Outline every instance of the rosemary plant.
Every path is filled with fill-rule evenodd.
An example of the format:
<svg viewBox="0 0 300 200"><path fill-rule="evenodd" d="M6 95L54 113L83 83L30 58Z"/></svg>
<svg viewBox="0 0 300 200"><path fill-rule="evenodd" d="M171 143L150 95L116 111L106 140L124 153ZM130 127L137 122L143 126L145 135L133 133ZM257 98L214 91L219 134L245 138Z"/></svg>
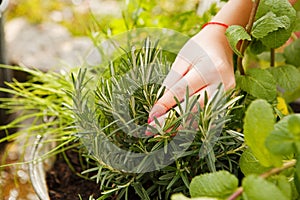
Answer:
<svg viewBox="0 0 300 200"><path fill-rule="evenodd" d="M97 75L97 79L91 79L91 76L95 77L92 70L83 69L76 75L72 75L74 91L69 93L73 100L78 132L77 135L98 165L84 172L96 172L96 176L90 177L98 182L103 195L98 199L133 199L137 197L141 199L169 199L171 194L180 192L187 195L191 179L198 174L225 169L233 173L238 174L238 165L239 151L243 143L243 138L235 131L230 130L231 113L240 97L234 97L233 92L224 95L221 85L217 92L209 100L206 96L203 108L198 103L198 96L192 97L186 95L184 103L178 102L177 109L172 109L165 123L161 126L156 120L156 127L150 127L147 123L148 114L152 106L164 91L159 88L170 68L172 60L166 53L160 49L158 41L154 44L147 38L142 49L132 48L131 52L126 52L119 58L111 62L109 77ZM149 137L145 133L145 129L151 129L153 135ZM96 84L96 88L91 90L90 86Z"/></svg>
<svg viewBox="0 0 300 200"><path fill-rule="evenodd" d="M22 144L24 144L24 151L29 148L33 145L36 137L50 136L49 139L44 139L45 143L49 142L56 143L56 147L42 157L46 158L63 151L67 148L72 148L78 145L73 143L76 138L72 133L74 132L74 120L70 106L73 100L68 96L67 96L63 89L68 90L68 88L72 88L72 84L65 75L53 72L46 73L35 69L30 69L25 67L1 66L1 67L24 73L27 77L27 81L22 82L15 79L11 82L7 83L7 88L0 88L1 92L7 93L9 97L1 98L0 108L6 109L9 112L14 116L14 120L6 125L0 126L0 130L6 131L8 134L8 130L13 129L17 130L14 134L9 134L0 140L0 143L7 141L22 140ZM21 157L20 163L24 163L24 161ZM1 165L2 167L6 165Z"/></svg>

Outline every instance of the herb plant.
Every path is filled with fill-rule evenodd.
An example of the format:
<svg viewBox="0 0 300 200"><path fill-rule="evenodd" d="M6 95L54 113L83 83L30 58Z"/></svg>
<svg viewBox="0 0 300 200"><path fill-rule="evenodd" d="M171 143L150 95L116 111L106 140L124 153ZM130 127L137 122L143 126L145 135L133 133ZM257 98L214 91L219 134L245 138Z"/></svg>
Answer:
<svg viewBox="0 0 300 200"><path fill-rule="evenodd" d="M240 97L231 98L230 94L224 95L221 88L210 100L206 100L203 109L197 102L197 98L186 97L186 105L181 105L178 101L179 111L174 110L163 127L158 126L152 130L156 135L152 137L146 137L147 119L151 107L160 95L159 87L170 67L170 62L159 47L159 43L153 43L147 38L141 49L133 48L131 52L125 54L111 64L113 69L121 69L118 74L111 72L108 77L101 76L98 84L94 91L87 90L90 83L89 70L81 70L77 76L73 76L74 91L72 95L79 131L77 135L81 139L93 158L100 164L96 167L85 172L97 171L96 175L92 178L98 182L103 195L100 199L110 198L123 199L132 199L134 194L141 199L169 199L171 194L177 191L187 194L191 178L201 172L216 171L222 169L237 173L236 155L243 141L234 131L229 132L229 127L223 131L223 127L229 126L230 114ZM198 112L192 110L196 105ZM177 130L179 124L181 128Z"/></svg>

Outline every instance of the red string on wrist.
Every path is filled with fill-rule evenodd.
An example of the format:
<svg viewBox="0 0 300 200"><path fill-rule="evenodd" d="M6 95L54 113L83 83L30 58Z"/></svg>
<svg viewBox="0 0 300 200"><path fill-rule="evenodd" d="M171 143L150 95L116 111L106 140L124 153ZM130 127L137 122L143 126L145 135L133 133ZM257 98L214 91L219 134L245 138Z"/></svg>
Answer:
<svg viewBox="0 0 300 200"><path fill-rule="evenodd" d="M202 29L208 25L219 25L225 27L227 29L229 26L227 24L219 22L208 22L204 24L201 29Z"/></svg>

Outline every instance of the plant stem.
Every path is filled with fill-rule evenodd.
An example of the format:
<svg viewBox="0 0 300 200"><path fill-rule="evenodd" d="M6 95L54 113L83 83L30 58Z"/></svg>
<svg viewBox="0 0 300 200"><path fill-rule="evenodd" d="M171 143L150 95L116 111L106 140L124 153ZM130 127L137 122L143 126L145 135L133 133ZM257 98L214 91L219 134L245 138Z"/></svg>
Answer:
<svg viewBox="0 0 300 200"><path fill-rule="evenodd" d="M296 159L292 160L288 162L284 163L282 167L274 168L260 175L260 177L265 179L271 176L279 173L285 170L295 166L296 164L296 160L294 160ZM239 187L231 196L226 199L229 200L234 200L238 198L243 192L243 187Z"/></svg>
<svg viewBox="0 0 300 200"><path fill-rule="evenodd" d="M255 16L260 2L260 0L255 0L253 3L253 5L250 16L248 23L246 27L246 31L250 36L251 34L251 29L252 31L253 24L255 20ZM240 72L241 75L245 75L245 73L242 62L243 58L244 57L238 57L237 63L237 67ZM240 50L241 54L244 55L245 50L246 50L250 43L248 40L243 40L241 45Z"/></svg>
<svg viewBox="0 0 300 200"><path fill-rule="evenodd" d="M284 163L282 167L274 168L260 175L260 177L265 178L267 178L271 176L279 173L283 171L296 165L296 160L294 160L296 159L292 160L288 162Z"/></svg>
<svg viewBox="0 0 300 200"><path fill-rule="evenodd" d="M233 193L227 200L234 200L240 196L243 192L243 188L241 187L240 187L236 190L237 191Z"/></svg>
<svg viewBox="0 0 300 200"><path fill-rule="evenodd" d="M237 152L242 150L246 147L245 143L243 144L239 147L235 149L231 150L228 151L218 155L216 155L216 158L218 158L222 157L226 155L232 154L236 154Z"/></svg>
<svg viewBox="0 0 300 200"><path fill-rule="evenodd" d="M275 66L275 49L273 48L271 48L270 53L270 66L273 67Z"/></svg>

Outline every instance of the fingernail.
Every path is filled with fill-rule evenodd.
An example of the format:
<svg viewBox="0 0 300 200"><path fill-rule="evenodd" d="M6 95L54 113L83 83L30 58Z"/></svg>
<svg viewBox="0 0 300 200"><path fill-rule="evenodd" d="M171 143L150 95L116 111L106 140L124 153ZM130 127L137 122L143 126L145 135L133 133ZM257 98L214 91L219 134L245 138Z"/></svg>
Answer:
<svg viewBox="0 0 300 200"><path fill-rule="evenodd" d="M161 115L157 112L152 113L151 115L151 112L149 117L148 120L148 124L150 124L153 120L154 122L154 118L157 118Z"/></svg>
<svg viewBox="0 0 300 200"><path fill-rule="evenodd" d="M153 133L147 130L146 129L145 135L148 136L152 136L153 134Z"/></svg>
<svg viewBox="0 0 300 200"><path fill-rule="evenodd" d="M154 120L153 117L149 117L147 123L149 124Z"/></svg>

